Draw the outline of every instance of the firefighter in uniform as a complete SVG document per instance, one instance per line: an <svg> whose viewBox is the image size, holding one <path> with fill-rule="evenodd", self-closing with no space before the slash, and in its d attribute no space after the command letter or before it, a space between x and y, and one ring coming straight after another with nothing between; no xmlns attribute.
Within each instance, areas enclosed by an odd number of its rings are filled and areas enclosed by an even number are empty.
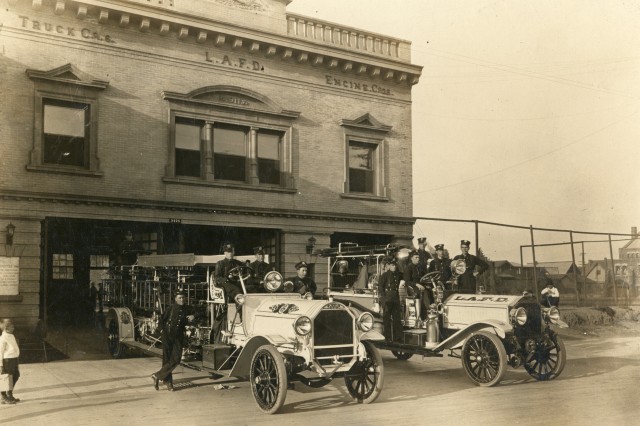
<svg viewBox="0 0 640 426"><path fill-rule="evenodd" d="M432 258L431 253L427 249L427 237L421 237L417 239L418 243L418 250L417 250L419 257L419 263L424 271L427 271L430 259Z"/></svg>
<svg viewBox="0 0 640 426"><path fill-rule="evenodd" d="M266 274L273 270L270 264L264 261L265 254L262 247L257 247L253 249L256 260L249 264L253 271L252 283L254 287L258 288L263 281Z"/></svg>
<svg viewBox="0 0 640 426"><path fill-rule="evenodd" d="M451 261L449 258L445 257L444 246L443 244L438 244L434 247L436 251L434 259L430 263L428 268L428 272L440 272L440 278L439 282L442 284L446 283L451 277L451 268L450 270Z"/></svg>
<svg viewBox="0 0 640 426"><path fill-rule="evenodd" d="M411 288L416 293L420 293L420 295L422 306L422 315L420 316L426 315L427 309L426 309L433 301L433 296L430 291L425 291L426 287L420 283L420 279L428 272L423 267L419 260L419 253L415 250L409 253L410 262L406 267L403 273L403 278L407 286Z"/></svg>
<svg viewBox="0 0 640 426"><path fill-rule="evenodd" d="M295 277L289 278L285 281L291 281L294 285L293 291L302 295L308 292L315 296L316 288L316 284L311 278L307 277L308 271L308 265L303 260L295 265L295 269L297 270L297 274Z"/></svg>
<svg viewBox="0 0 640 426"><path fill-rule="evenodd" d="M175 297L175 303L166 309L161 316L163 357L161 369L152 375L155 389L159 390L159 381L163 381L166 385L169 391L173 391L172 371L179 365L182 357L182 352L185 342L185 327L189 321L193 321L195 317L188 306L184 304L185 293L179 290Z"/></svg>
<svg viewBox="0 0 640 426"><path fill-rule="evenodd" d="M484 261L476 256L469 254L470 241L466 240L461 240L461 254L454 257L454 260L463 259L465 263L466 268L464 273L458 277L459 289L459 293L468 293L472 294L476 293L476 277L486 271L490 266Z"/></svg>
<svg viewBox="0 0 640 426"><path fill-rule="evenodd" d="M235 296L239 294L243 294L243 292L239 282L231 281L228 276L230 270L236 267L243 266L245 264L235 259L234 258L234 247L230 244L225 244L223 248L225 258L217 262L215 272L215 279L218 286L223 288L228 299L232 301L235 300Z"/></svg>
<svg viewBox="0 0 640 426"><path fill-rule="evenodd" d="M387 262L388 269L381 275L378 285L378 290L381 304L383 307L383 320L384 334L387 341L402 341L402 334L403 330L401 320L401 304L399 294L400 284L405 282L401 280L401 276L397 269L397 262L394 258Z"/></svg>

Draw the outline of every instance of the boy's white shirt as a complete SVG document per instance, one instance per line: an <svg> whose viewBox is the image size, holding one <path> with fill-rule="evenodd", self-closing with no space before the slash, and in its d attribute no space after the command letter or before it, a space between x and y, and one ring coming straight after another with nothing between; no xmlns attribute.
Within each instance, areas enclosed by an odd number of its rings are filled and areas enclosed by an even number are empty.
<svg viewBox="0 0 640 426"><path fill-rule="evenodd" d="M0 337L0 366L4 365L3 364L3 359L10 358L18 358L20 353L18 345L14 335L10 333L5 330Z"/></svg>

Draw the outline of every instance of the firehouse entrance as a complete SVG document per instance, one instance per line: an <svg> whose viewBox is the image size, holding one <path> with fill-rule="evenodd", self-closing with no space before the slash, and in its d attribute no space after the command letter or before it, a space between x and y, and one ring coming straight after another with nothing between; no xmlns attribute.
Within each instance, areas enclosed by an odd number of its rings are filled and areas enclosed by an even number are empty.
<svg viewBox="0 0 640 426"><path fill-rule="evenodd" d="M100 282L109 277L110 268L134 264L139 254L161 254L192 253L202 255L221 254L223 245L229 243L235 245L237 255L251 255L254 247L261 246L275 267L279 268L281 231L256 228L192 225L177 223L158 223L57 218L48 218L43 221L42 234L42 265L40 309L48 325L79 326L91 321L95 311L97 294Z"/></svg>

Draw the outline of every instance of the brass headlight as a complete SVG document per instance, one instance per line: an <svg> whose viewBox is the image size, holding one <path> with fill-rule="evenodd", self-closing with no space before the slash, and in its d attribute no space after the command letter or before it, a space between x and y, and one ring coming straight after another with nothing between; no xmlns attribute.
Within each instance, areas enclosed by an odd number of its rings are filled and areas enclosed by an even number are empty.
<svg viewBox="0 0 640 426"><path fill-rule="evenodd" d="M525 324L527 320L527 314L526 310L522 307L519 308L511 310L510 315L511 322L513 323L521 326Z"/></svg>
<svg viewBox="0 0 640 426"><path fill-rule="evenodd" d="M283 277L279 272L275 271L270 271L265 275L264 280L264 287L268 292L273 293L278 291L282 289L283 285Z"/></svg>
<svg viewBox="0 0 640 426"><path fill-rule="evenodd" d="M361 330L366 332L371 330L373 328L374 322L374 318L372 314L368 312L364 312L358 317L357 322L358 326Z"/></svg>
<svg viewBox="0 0 640 426"><path fill-rule="evenodd" d="M306 336L311 332L312 326L311 319L306 316L302 316L297 318L293 325L295 333L301 336Z"/></svg>
<svg viewBox="0 0 640 426"><path fill-rule="evenodd" d="M237 304L239 305L243 305L245 301L245 295L243 294L237 294L234 299Z"/></svg>
<svg viewBox="0 0 640 426"><path fill-rule="evenodd" d="M463 275L466 270L466 264L464 260L463 259L460 259L452 261L450 267L453 273L457 275Z"/></svg>

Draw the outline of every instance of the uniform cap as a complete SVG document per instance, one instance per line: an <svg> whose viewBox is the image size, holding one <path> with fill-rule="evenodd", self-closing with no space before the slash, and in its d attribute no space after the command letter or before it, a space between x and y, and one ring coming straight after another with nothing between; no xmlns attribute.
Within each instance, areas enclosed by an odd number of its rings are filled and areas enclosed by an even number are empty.
<svg viewBox="0 0 640 426"><path fill-rule="evenodd" d="M295 269L298 270L304 267L307 268L308 268L308 266L306 262L302 261L295 264Z"/></svg>
<svg viewBox="0 0 640 426"><path fill-rule="evenodd" d="M444 244L437 244L436 246L435 244L435 249L438 250L444 250Z"/></svg>
<svg viewBox="0 0 640 426"><path fill-rule="evenodd" d="M421 237L417 239L418 243L421 244L425 244L427 240L427 238L425 237Z"/></svg>
<svg viewBox="0 0 640 426"><path fill-rule="evenodd" d="M259 247L254 247L254 254L256 255L260 254L263 255L265 254L262 246L257 246Z"/></svg>
<svg viewBox="0 0 640 426"><path fill-rule="evenodd" d="M470 241L466 240L461 240L461 246L471 247L469 246L471 245Z"/></svg>
<svg viewBox="0 0 640 426"><path fill-rule="evenodd" d="M409 252L409 258L413 257L414 256L419 256L419 254L417 250L413 250Z"/></svg>
<svg viewBox="0 0 640 426"><path fill-rule="evenodd" d="M177 297L178 296L186 296L186 293L182 290L181 289L177 291L176 292L175 296Z"/></svg>
<svg viewBox="0 0 640 426"><path fill-rule="evenodd" d="M234 250L234 248L232 244L225 244L223 247L223 251L226 252L233 252Z"/></svg>
<svg viewBox="0 0 640 426"><path fill-rule="evenodd" d="M396 259L392 258L390 259L388 259L386 263L389 265L397 265L397 263L398 263Z"/></svg>

